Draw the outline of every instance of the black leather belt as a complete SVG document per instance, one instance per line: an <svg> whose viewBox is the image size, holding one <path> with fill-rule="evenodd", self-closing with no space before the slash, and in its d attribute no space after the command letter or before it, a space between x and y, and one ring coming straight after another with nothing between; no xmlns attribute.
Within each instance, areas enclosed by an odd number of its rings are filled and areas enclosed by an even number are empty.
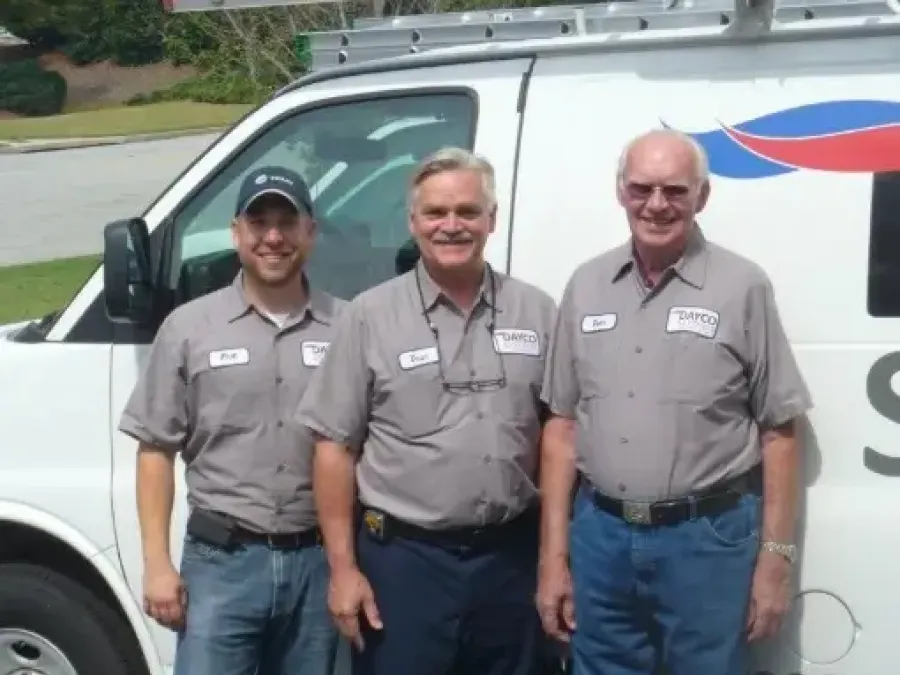
<svg viewBox="0 0 900 675"><path fill-rule="evenodd" d="M700 494L676 499L653 502L645 502L622 500L604 495L590 487L591 499L598 508L631 524L653 526L674 525L694 518L715 515L726 511L736 506L739 500L747 493L761 493L761 467L758 465L746 473Z"/></svg>
<svg viewBox="0 0 900 675"><path fill-rule="evenodd" d="M319 529L315 528L301 532L272 534L256 532L237 525L233 532L234 542L264 544L274 549L300 549L320 545L322 541Z"/></svg>
<svg viewBox="0 0 900 675"><path fill-rule="evenodd" d="M362 507L362 525L373 538L379 541L386 541L392 538L410 539L443 547L489 547L525 534L531 530L536 536L539 526L539 518L537 509L530 509L509 521L481 526L468 526L439 529L429 529L400 520L378 509Z"/></svg>

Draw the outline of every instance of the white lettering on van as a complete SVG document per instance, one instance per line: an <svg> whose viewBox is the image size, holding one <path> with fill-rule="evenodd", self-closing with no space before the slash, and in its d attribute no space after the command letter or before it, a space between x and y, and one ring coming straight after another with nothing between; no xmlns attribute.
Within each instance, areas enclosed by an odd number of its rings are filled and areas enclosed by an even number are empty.
<svg viewBox="0 0 900 675"><path fill-rule="evenodd" d="M301 345L302 361L305 366L314 368L319 366L323 361L330 346L330 342L314 341L304 341Z"/></svg>
<svg viewBox="0 0 900 675"><path fill-rule="evenodd" d="M533 356L540 356L541 351L539 338L536 331L528 329L512 328L514 329L496 329L493 335L493 339L495 351L500 354L509 354Z"/></svg>
<svg viewBox="0 0 900 675"><path fill-rule="evenodd" d="M398 358L400 366L403 370L409 370L426 365L438 362L439 356L437 347L427 347L413 350L401 353Z"/></svg>
<svg viewBox="0 0 900 675"><path fill-rule="evenodd" d="M581 329L583 333L592 333L609 331L615 328L617 324L617 313L607 313L596 315L585 315L582 320L582 324Z"/></svg>
<svg viewBox="0 0 900 675"><path fill-rule="evenodd" d="M719 314L712 310L696 307L671 307L669 312L666 331L670 333L688 332L696 334L706 338L712 338L716 335L719 323Z"/></svg>
<svg viewBox="0 0 900 675"><path fill-rule="evenodd" d="M246 348L237 348L235 349L230 349L214 351L209 353L209 364L210 368L217 368L248 364L250 360L249 350Z"/></svg>

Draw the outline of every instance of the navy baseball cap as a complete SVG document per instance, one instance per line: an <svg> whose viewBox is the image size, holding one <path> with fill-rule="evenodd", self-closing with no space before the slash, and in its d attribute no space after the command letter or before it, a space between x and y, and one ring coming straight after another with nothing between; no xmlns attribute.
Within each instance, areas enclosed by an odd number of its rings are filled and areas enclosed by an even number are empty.
<svg viewBox="0 0 900 675"><path fill-rule="evenodd" d="M264 195L276 194L288 200L298 211L313 215L312 199L305 181L298 173L284 167L271 166L255 169L245 178L240 188L235 215L239 215L245 212L255 200Z"/></svg>

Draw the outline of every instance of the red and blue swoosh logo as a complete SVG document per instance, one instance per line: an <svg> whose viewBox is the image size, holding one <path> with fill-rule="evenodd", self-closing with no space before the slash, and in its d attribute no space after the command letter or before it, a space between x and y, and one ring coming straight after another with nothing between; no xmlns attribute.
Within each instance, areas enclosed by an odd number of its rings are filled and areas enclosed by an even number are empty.
<svg viewBox="0 0 900 675"><path fill-rule="evenodd" d="M854 173L870 173L900 171L900 102L872 100L851 100L816 103L783 110L752 119L733 126L720 125L720 129L689 134L702 144L708 154L711 174L734 179L757 179L777 176L801 170Z"/></svg>

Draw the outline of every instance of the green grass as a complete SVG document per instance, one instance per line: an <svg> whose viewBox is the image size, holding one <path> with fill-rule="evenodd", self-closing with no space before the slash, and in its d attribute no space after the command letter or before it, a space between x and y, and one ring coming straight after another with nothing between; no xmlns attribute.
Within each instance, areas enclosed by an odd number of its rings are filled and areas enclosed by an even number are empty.
<svg viewBox="0 0 900 675"><path fill-rule="evenodd" d="M229 125L252 108L248 105L226 105L186 102L166 102L146 105L117 107L75 112L47 117L0 120L0 140L25 140L55 138L91 138L103 136L116 136L225 127Z"/></svg>
<svg viewBox="0 0 900 675"><path fill-rule="evenodd" d="M39 317L49 312L64 307L96 268L100 261L100 255L92 255L4 267L0 267L0 324Z"/></svg>

